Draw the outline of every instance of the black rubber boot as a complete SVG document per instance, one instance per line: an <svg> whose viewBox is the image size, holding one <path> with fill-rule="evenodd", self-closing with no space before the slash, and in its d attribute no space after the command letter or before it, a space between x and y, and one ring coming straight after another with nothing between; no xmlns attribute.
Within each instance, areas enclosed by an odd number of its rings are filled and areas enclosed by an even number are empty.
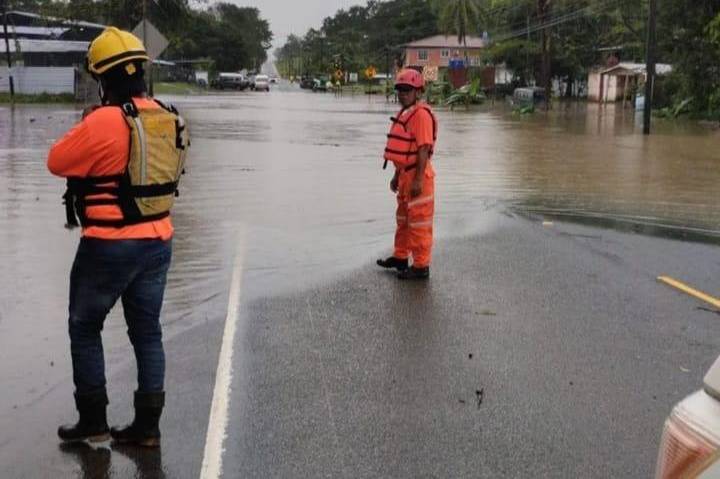
<svg viewBox="0 0 720 479"><path fill-rule="evenodd" d="M149 393L136 391L134 396L135 418L131 424L123 428L112 427L110 433L114 441L119 444L133 444L145 447L159 447L161 436L159 428L159 422L164 405L165 392L157 392Z"/></svg>
<svg viewBox="0 0 720 479"><path fill-rule="evenodd" d="M386 259L377 259L377 265L384 268L388 269L393 268L397 269L399 271L403 271L408 269L409 264L407 259L400 259L392 256Z"/></svg>
<svg viewBox="0 0 720 479"><path fill-rule="evenodd" d="M417 268L413 266L406 270L398 272L398 278L402 280L424 280L429 278L430 272L429 267Z"/></svg>
<svg viewBox="0 0 720 479"><path fill-rule="evenodd" d="M109 439L109 431L106 414L106 409L108 402L108 398L105 389L101 391L90 394L81 394L75 393L75 397L76 407L79 413L79 421L73 425L64 425L59 427L58 432L60 439L66 442L77 442L82 441L99 442L104 441Z"/></svg>

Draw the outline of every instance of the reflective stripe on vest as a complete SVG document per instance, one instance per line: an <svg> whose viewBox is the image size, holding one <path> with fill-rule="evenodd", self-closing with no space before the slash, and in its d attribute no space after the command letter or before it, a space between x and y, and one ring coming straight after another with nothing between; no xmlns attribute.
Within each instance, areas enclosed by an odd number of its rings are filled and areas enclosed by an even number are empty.
<svg viewBox="0 0 720 479"><path fill-rule="evenodd" d="M407 130L407 126L412 117L421 109L427 111L431 116L433 123L433 142L435 142L437 133L437 122L432 110L426 105L422 104L418 104L401 112L397 117L391 117L392 124L390 132L387 136L387 142L385 150L384 159L392 162L398 167L408 167L416 164L418 151L415 137L411 132ZM430 149L430 155L432 155L434 146L433 144Z"/></svg>

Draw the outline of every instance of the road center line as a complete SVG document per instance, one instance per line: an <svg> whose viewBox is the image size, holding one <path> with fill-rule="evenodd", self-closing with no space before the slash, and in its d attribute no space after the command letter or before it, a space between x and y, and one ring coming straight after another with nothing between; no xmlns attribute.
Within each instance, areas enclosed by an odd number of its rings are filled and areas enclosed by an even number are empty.
<svg viewBox="0 0 720 479"><path fill-rule="evenodd" d="M715 307L720 309L720 299L711 296L705 293L695 289L679 281L667 276L659 276L657 280L705 302Z"/></svg>
<svg viewBox="0 0 720 479"><path fill-rule="evenodd" d="M224 442L227 436L228 413L233 371L232 364L239 309L242 278L242 270L244 255L244 241L239 240L234 262L222 343L215 378L215 384L209 419L203 460L199 479L217 479L221 477L224 446Z"/></svg>

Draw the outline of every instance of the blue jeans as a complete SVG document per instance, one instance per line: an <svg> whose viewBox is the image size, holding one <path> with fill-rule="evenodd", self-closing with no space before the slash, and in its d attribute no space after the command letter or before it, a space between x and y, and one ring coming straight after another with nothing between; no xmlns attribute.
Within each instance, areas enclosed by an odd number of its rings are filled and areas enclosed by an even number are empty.
<svg viewBox="0 0 720 479"><path fill-rule="evenodd" d="M144 392L158 392L164 389L165 358L162 342L162 333L159 319L171 256L171 241L153 240L105 240L90 238L81 238L70 276L69 330L74 382L78 394L89 394L102 390L106 386L104 355L101 334L105 318L120 297L122 302L130 340L136 356L138 379L138 390Z"/></svg>

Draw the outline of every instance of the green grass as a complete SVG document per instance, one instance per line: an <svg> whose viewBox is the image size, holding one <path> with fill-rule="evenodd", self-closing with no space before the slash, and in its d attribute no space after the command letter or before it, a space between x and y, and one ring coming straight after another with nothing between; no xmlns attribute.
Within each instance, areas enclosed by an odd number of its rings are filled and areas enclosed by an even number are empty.
<svg viewBox="0 0 720 479"><path fill-rule="evenodd" d="M206 93L208 91L194 84L179 82L175 82L171 83L167 82L159 82L154 84L154 94L183 95L194 95Z"/></svg>
<svg viewBox="0 0 720 479"><path fill-rule="evenodd" d="M20 104L44 104L67 103L77 103L73 94L53 94L43 93L41 94L32 95L22 94L16 94L14 98L14 102ZM0 92L0 104L7 104L11 103L11 97L9 93L5 92Z"/></svg>

